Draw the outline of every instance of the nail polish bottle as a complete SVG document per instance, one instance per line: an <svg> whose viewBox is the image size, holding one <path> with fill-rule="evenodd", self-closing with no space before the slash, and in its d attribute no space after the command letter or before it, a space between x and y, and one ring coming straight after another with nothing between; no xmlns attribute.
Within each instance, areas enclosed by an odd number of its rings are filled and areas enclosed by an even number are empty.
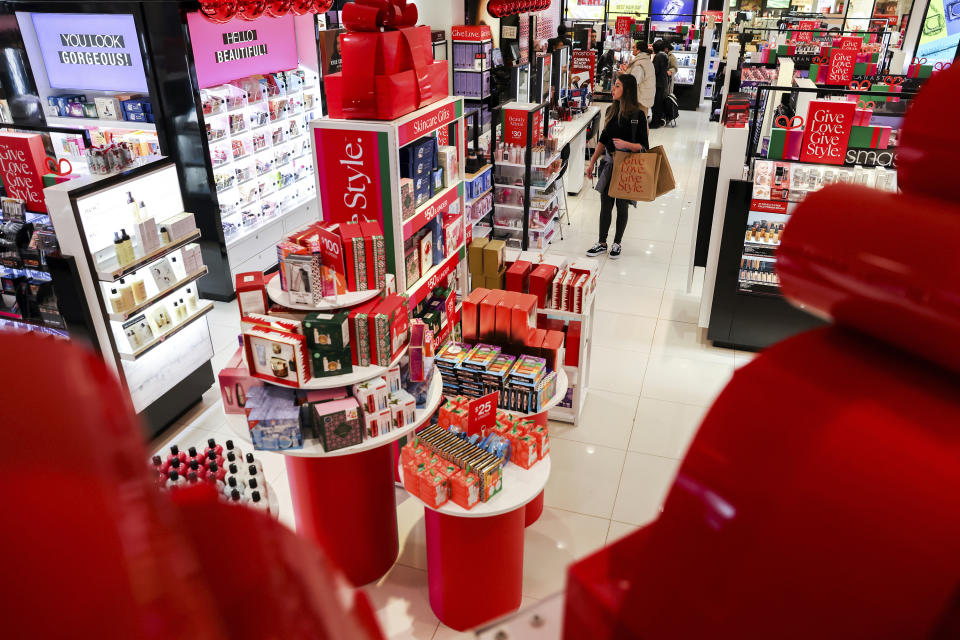
<svg viewBox="0 0 960 640"><path fill-rule="evenodd" d="M266 483L261 483L257 478L252 478L248 481L247 488L248 491L258 491L263 497L267 496L268 492Z"/></svg>
<svg viewBox="0 0 960 640"><path fill-rule="evenodd" d="M236 478L237 483L243 485L245 488L247 479L246 474L242 473L236 464L229 464L227 468L227 473L226 477L228 478L232 477Z"/></svg>
<svg viewBox="0 0 960 640"><path fill-rule="evenodd" d="M251 492L250 499L250 506L263 511L268 511L267 501L262 498L260 492L255 490Z"/></svg>
<svg viewBox="0 0 960 640"><path fill-rule="evenodd" d="M207 478L217 481L219 483L224 483L226 476L226 469L223 468L215 462L214 462L209 465L207 472Z"/></svg>
<svg viewBox="0 0 960 640"><path fill-rule="evenodd" d="M217 444L214 438L209 438L207 441L207 446L204 451L204 455L207 456L212 449L215 453L217 457L222 456L223 451L223 447Z"/></svg>
<svg viewBox="0 0 960 640"><path fill-rule="evenodd" d="M241 493L235 489L230 492L230 498L231 502L236 503L241 503Z"/></svg>
<svg viewBox="0 0 960 640"><path fill-rule="evenodd" d="M172 458L178 458L182 462L186 462L187 456L185 452L180 451L177 445L171 445L170 450L171 454L168 460Z"/></svg>
<svg viewBox="0 0 960 640"><path fill-rule="evenodd" d="M230 465L235 465L239 467L242 462L242 458L237 452L233 451L228 451L224 458L224 466L229 469Z"/></svg>
<svg viewBox="0 0 960 640"><path fill-rule="evenodd" d="M231 494L234 490L242 491L244 487L237 481L236 477L230 476L225 478L224 486L222 488L222 492L225 497L229 498Z"/></svg>
<svg viewBox="0 0 960 640"><path fill-rule="evenodd" d="M176 488L185 486L187 483L183 477L179 475L178 471L174 469L174 470L169 471L168 478L166 485L167 488Z"/></svg>
<svg viewBox="0 0 960 640"><path fill-rule="evenodd" d="M243 455L241 450L237 447L235 445L232 439L228 439L225 443L225 449L224 447L225 454L232 453L239 459Z"/></svg>
<svg viewBox="0 0 960 640"><path fill-rule="evenodd" d="M263 474L263 470L262 463L258 460L255 459L252 453L247 453L245 457L246 464L254 466L259 474L262 476Z"/></svg>
<svg viewBox="0 0 960 640"><path fill-rule="evenodd" d="M263 477L261 473L259 473L256 466L252 464L247 466L247 476L245 479L245 483L248 484L250 480L255 479L259 482Z"/></svg>
<svg viewBox="0 0 960 640"><path fill-rule="evenodd" d="M187 478L187 484L197 484L199 481L199 477L196 471L189 471Z"/></svg>
<svg viewBox="0 0 960 640"><path fill-rule="evenodd" d="M204 459L204 463L208 466L215 463L222 468L225 468L225 462L223 457L218 455L215 450L208 450L206 456Z"/></svg>

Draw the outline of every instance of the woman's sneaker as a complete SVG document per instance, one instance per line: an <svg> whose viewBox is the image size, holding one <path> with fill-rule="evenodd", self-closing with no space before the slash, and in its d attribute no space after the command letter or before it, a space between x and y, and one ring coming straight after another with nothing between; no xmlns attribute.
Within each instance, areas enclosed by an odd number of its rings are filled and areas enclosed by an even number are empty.
<svg viewBox="0 0 960 640"><path fill-rule="evenodd" d="M607 245L604 243L600 243L598 242L586 251L586 256L593 257L607 252Z"/></svg>
<svg viewBox="0 0 960 640"><path fill-rule="evenodd" d="M621 243L613 243L611 247L609 255L611 259L616 259L620 257L621 253Z"/></svg>

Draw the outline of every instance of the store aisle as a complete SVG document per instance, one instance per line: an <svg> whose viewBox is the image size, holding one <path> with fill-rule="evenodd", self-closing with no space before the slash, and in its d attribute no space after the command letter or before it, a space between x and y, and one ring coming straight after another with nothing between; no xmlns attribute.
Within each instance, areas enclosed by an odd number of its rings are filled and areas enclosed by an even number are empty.
<svg viewBox="0 0 960 640"><path fill-rule="evenodd" d="M677 190L653 203L643 203L631 211L620 260L602 257L590 387L579 427L551 422L553 467L546 490L544 514L525 535L524 606L563 589L567 564L655 519L681 460L709 404L739 366L750 360L751 355L710 346L696 327L703 273L696 274L690 291L686 291L686 267L691 247L699 173L696 155L699 143L712 132L705 112L682 112L678 128L661 128L651 133L651 144L664 144L676 176ZM432 639L471 638L442 626L432 612L428 603L423 506L398 489L401 553L398 563L380 582L367 587L388 638ZM565 239L549 247L551 252L580 256L597 238L599 194L586 186L580 196L568 198L572 224L564 228ZM169 441L192 443L210 437L231 438L220 406L217 386L205 394L203 403L182 420L182 431L156 444L158 449ZM215 349L214 370L221 368L236 349L239 317L235 304L218 304L210 316ZM293 527L292 511L282 456L262 452L265 474L280 496L281 520Z"/></svg>

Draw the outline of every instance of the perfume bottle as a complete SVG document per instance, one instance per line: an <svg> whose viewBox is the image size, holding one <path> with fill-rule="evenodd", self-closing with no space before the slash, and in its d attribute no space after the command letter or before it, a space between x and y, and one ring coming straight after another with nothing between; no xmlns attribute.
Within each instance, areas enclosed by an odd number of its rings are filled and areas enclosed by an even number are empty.
<svg viewBox="0 0 960 640"><path fill-rule="evenodd" d="M133 286L126 282L124 278L120 278L118 289L121 300L123 310L129 309L135 306L135 300L133 292Z"/></svg>
<svg viewBox="0 0 960 640"><path fill-rule="evenodd" d="M186 276L185 269L182 264L178 259L176 255L172 255L170 258L171 268L175 275L178 280L183 280Z"/></svg>
<svg viewBox="0 0 960 640"><path fill-rule="evenodd" d="M160 234L161 244L170 244L170 239L169 232L165 226L160 226Z"/></svg>
<svg viewBox="0 0 960 640"><path fill-rule="evenodd" d="M126 264L134 261L135 258L133 248L132 241L126 230L122 228L120 236L121 244L121 250L124 257L122 263Z"/></svg>
<svg viewBox="0 0 960 640"><path fill-rule="evenodd" d="M186 292L187 296L187 308L190 313L192 313L196 311L198 307L198 299L196 294L193 288L187 288Z"/></svg>
<svg viewBox="0 0 960 640"><path fill-rule="evenodd" d="M173 312L172 314L174 322L178 322L181 320L181 316L180 309L177 302L173 302Z"/></svg>
<svg viewBox="0 0 960 640"><path fill-rule="evenodd" d="M114 236L113 245L116 259L119 264L124 264L123 256L123 252L122 241L119 232L115 232Z"/></svg>

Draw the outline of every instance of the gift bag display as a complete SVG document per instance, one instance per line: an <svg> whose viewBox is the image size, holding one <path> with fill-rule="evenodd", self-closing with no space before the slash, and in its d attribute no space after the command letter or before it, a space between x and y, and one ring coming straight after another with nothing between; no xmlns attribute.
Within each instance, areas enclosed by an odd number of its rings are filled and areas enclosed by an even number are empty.
<svg viewBox="0 0 960 640"><path fill-rule="evenodd" d="M661 145L644 152L636 153L616 151L607 194L611 197L626 200L649 202L675 188L674 177L665 152Z"/></svg>

